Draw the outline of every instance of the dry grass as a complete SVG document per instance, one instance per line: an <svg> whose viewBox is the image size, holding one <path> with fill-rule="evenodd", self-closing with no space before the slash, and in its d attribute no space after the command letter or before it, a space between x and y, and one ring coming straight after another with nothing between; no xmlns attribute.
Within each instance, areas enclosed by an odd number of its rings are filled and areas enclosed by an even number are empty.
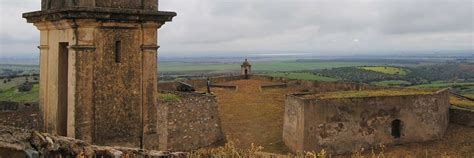
<svg viewBox="0 0 474 158"><path fill-rule="evenodd" d="M239 86L238 91L217 88L212 90L217 96L223 131L230 139L235 140L235 146L241 148L248 148L253 143L256 145L264 147L263 151L277 153L287 153L288 151L282 140L284 105L285 94L293 90L285 89L271 89L260 92L259 85L268 84L270 83L256 80L241 80L227 83L225 84L234 84Z"/></svg>
<svg viewBox="0 0 474 158"><path fill-rule="evenodd" d="M466 99L451 95L450 98L450 102L453 106L454 105L461 107L470 108L474 108L474 102Z"/></svg>
<svg viewBox="0 0 474 158"><path fill-rule="evenodd" d="M219 148L209 149L204 149L194 152L193 157L269 157L269 155L261 152L265 152L281 154L277 157L335 157L372 158L385 157L389 158L394 157L474 157L474 128L466 127L453 124L449 126L444 138L440 140L420 143L415 143L371 149L366 149L366 151L356 151L351 154L334 156L324 151L300 153L291 155L282 140L282 133L284 109L284 100L285 94L299 91L296 89L271 89L260 92L258 87L262 84L269 84L267 82L252 80L243 80L226 83L229 84L235 84L239 86L239 91L220 89L212 89L217 96L223 129L231 143Z"/></svg>
<svg viewBox="0 0 474 158"><path fill-rule="evenodd" d="M385 89L383 90L372 90L352 91L342 91L323 93L319 94L305 95L304 98L311 99L319 99L338 98L344 98L361 97L382 96L396 96L411 95L426 94L430 94L435 92L431 90L410 89Z"/></svg>

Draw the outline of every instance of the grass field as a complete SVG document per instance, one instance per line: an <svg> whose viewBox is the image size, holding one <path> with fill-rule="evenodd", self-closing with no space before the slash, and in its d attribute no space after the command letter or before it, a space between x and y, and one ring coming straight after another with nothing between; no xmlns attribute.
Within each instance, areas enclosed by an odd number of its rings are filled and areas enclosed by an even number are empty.
<svg viewBox="0 0 474 158"><path fill-rule="evenodd" d="M412 86L412 87L417 88L441 88L457 86L474 86L474 82L457 82L439 81L435 81L429 84L424 84Z"/></svg>
<svg viewBox="0 0 474 158"><path fill-rule="evenodd" d="M303 62L299 62L295 60L286 60L282 61L262 61L254 62L250 61L252 65L252 71L266 71L264 72L272 71L293 71L304 70L327 69L341 67L360 66L364 66L378 64L376 63L363 62L351 61L325 61ZM236 71L240 70L240 63L195 63L173 62L160 62L158 68L160 72L179 72L202 71Z"/></svg>
<svg viewBox="0 0 474 158"><path fill-rule="evenodd" d="M158 96L159 99L164 101L167 102L179 101L181 98L178 96L174 94L168 93L159 93Z"/></svg>
<svg viewBox="0 0 474 158"><path fill-rule="evenodd" d="M371 82L370 84L378 86L403 86L410 85L411 83L407 81L399 80L387 80L387 81Z"/></svg>
<svg viewBox="0 0 474 158"><path fill-rule="evenodd" d="M270 73L267 75L274 77L283 77L291 79L304 80L309 80L326 81L337 81L338 79L327 77L321 76L317 74L312 73L298 72L280 72L276 73Z"/></svg>
<svg viewBox="0 0 474 158"><path fill-rule="evenodd" d="M383 66L365 66L363 67L358 67L361 69L372 71L379 72L387 74L398 75L406 75L407 73L407 71L405 69L397 67Z"/></svg>
<svg viewBox="0 0 474 158"><path fill-rule="evenodd" d="M454 96L450 96L450 102L453 106L454 105L467 108L473 108L474 110L474 102L466 99Z"/></svg>
<svg viewBox="0 0 474 158"><path fill-rule="evenodd" d="M36 102L38 101L39 93L39 84L35 84L30 92L19 92L16 87L11 87L7 89L3 90L0 90L0 101L5 101L24 102Z"/></svg>

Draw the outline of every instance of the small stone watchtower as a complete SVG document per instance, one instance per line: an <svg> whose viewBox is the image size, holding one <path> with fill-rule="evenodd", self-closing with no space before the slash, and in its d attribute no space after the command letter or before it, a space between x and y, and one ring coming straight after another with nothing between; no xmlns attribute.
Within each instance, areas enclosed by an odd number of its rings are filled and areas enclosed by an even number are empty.
<svg viewBox="0 0 474 158"><path fill-rule="evenodd" d="M248 78L248 77L251 73L251 69L252 65L248 62L248 59L244 59L246 60L242 63L241 68L241 75L245 76L246 78L247 80Z"/></svg>
<svg viewBox="0 0 474 158"><path fill-rule="evenodd" d="M177 13L158 11L158 0L41 0L41 11L22 14L28 23L33 23L40 31L40 94L39 98L44 127L43 131L84 140L90 143L105 145L117 145L133 147L145 147L149 141L158 141L157 126L157 53L157 29L171 20Z"/></svg>

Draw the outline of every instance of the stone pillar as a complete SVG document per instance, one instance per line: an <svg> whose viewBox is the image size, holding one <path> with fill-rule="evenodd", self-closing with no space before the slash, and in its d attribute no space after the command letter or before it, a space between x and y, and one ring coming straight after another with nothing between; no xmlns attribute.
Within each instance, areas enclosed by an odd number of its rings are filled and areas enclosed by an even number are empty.
<svg viewBox="0 0 474 158"><path fill-rule="evenodd" d="M142 91L144 99L143 100L143 112L142 110L143 118L143 143L144 147L156 145L155 141L158 141L159 137L157 133L157 114L158 110L157 97L158 90L157 83L158 80L157 75L157 50L159 47L157 44L157 29L162 25L155 23L143 23L142 26L142 38L143 42L141 47L142 51L143 69L143 75L142 77L143 87Z"/></svg>

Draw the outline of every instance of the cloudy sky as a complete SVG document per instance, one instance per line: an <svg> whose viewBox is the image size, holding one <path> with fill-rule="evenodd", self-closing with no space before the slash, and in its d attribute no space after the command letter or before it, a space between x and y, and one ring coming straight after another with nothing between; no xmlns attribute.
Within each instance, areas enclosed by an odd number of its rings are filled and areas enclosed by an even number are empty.
<svg viewBox="0 0 474 158"><path fill-rule="evenodd" d="M160 0L160 10L176 11L178 15L173 22L165 24L159 31L160 54L165 55L211 54L254 53L312 53L320 55L375 54L386 54L420 52L439 52L468 51L473 52L474 38L474 0L270 0ZM0 56L27 55L36 55L39 35L36 29L21 18L21 13L40 9L40 0L0 0Z"/></svg>

